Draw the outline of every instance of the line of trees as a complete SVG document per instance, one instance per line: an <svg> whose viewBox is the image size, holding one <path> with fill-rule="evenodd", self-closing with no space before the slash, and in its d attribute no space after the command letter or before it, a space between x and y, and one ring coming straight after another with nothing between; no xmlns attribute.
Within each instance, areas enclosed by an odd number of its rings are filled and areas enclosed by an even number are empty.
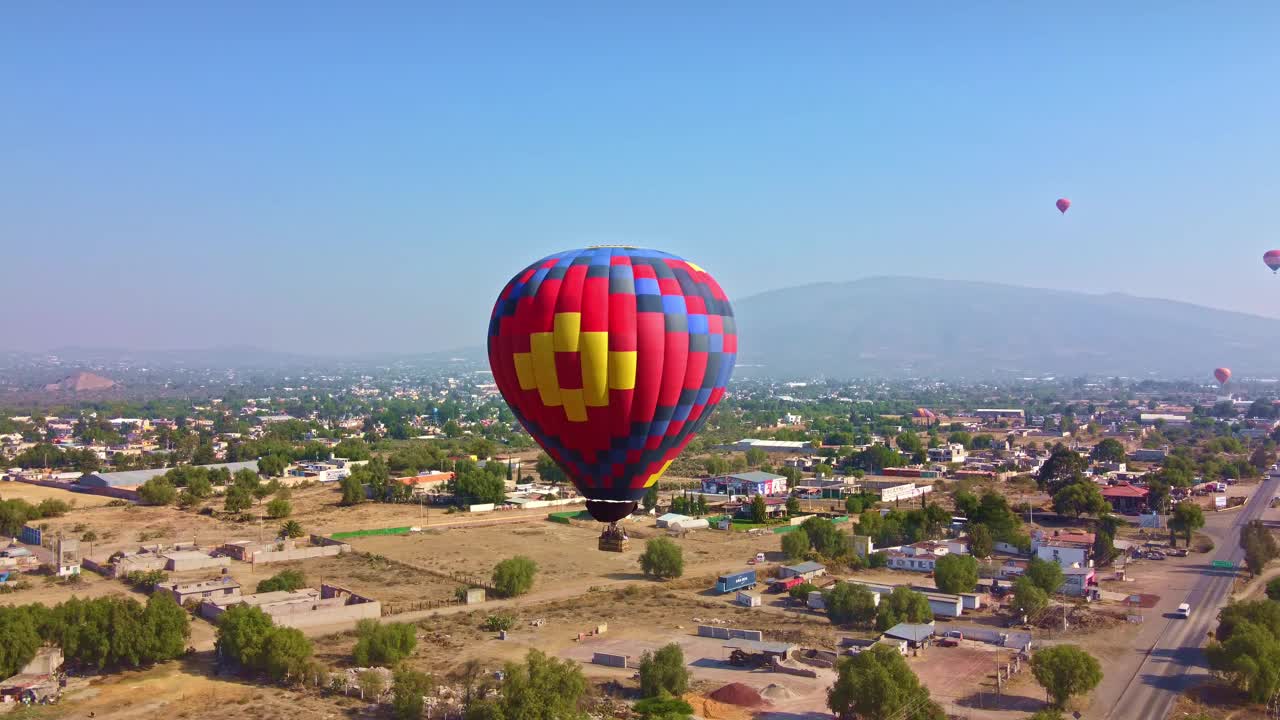
<svg viewBox="0 0 1280 720"><path fill-rule="evenodd" d="M185 652L191 630L188 614L167 593L154 593L143 605L131 598L113 596L91 599L72 598L51 608L38 604L0 608L0 677L6 677L15 673L31 660L42 643L51 643L60 647L68 664L74 667L98 670L141 667L177 658Z"/></svg>
<svg viewBox="0 0 1280 720"><path fill-rule="evenodd" d="M6 500L0 499L0 535L15 537L20 535L22 526L37 520L62 516L72 509L73 505L63 500L48 498L34 505L20 498Z"/></svg>

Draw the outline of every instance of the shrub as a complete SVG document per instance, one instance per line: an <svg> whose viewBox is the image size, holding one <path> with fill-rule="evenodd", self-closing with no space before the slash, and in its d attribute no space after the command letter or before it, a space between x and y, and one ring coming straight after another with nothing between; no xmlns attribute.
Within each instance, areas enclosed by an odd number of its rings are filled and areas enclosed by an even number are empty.
<svg viewBox="0 0 1280 720"><path fill-rule="evenodd" d="M353 652L353 659L358 666L380 665L394 665L412 653L416 646L416 626L405 623L381 623L375 620L367 619L359 622L357 627L358 639Z"/></svg>
<svg viewBox="0 0 1280 720"><path fill-rule="evenodd" d="M515 625L515 617L505 614L489 615L480 626L485 631L495 632L509 630Z"/></svg>
<svg viewBox="0 0 1280 720"><path fill-rule="evenodd" d="M681 547L668 538L659 537L647 540L645 550L639 559L640 564L645 575L661 579L680 577L683 573L683 555Z"/></svg>
<svg viewBox="0 0 1280 720"><path fill-rule="evenodd" d="M492 576L493 585L499 594L508 598L522 595L531 589L537 569L536 563L528 557L518 555L500 562L494 569Z"/></svg>
<svg viewBox="0 0 1280 720"><path fill-rule="evenodd" d="M294 591L306 586L306 578L300 570L283 570L275 575L258 583L256 592L261 593L277 591Z"/></svg>

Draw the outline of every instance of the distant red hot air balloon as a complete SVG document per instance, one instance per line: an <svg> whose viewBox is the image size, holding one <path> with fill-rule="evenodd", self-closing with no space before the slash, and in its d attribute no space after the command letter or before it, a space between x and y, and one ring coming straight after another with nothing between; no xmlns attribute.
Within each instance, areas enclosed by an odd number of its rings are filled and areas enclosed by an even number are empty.
<svg viewBox="0 0 1280 720"><path fill-rule="evenodd" d="M717 282L700 266L664 252L626 247L595 247L558 253L532 263L510 280L497 299L489 324L488 351L495 382L516 417L587 498L587 511L596 519L611 524L629 515L708 419L724 393L736 360L738 335L730 302ZM602 541L620 530L610 527Z"/></svg>
<svg viewBox="0 0 1280 720"><path fill-rule="evenodd" d="M1221 367L1215 369L1213 373L1215 378L1221 385L1225 385L1230 380L1232 373L1229 368Z"/></svg>
<svg viewBox="0 0 1280 720"><path fill-rule="evenodd" d="M1280 269L1280 250L1270 250L1263 254L1264 263L1273 271L1273 273Z"/></svg>
<svg viewBox="0 0 1280 720"><path fill-rule="evenodd" d="M1071 205L1071 201L1066 198L1059 198L1056 202L1056 206L1059 211L1064 214L1069 209Z"/></svg>

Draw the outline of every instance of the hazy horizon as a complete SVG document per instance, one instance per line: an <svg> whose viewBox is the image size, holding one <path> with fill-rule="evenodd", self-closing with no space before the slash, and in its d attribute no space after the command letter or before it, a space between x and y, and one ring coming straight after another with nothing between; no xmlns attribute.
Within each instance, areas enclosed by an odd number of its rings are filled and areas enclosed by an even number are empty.
<svg viewBox="0 0 1280 720"><path fill-rule="evenodd" d="M1261 253L1280 242L1272 218L1280 154L1280 100L1264 90L1280 68L1273 44L1280 8L1260 7L1247 14L1187 5L964 8L884 8L872 13L835 4L795 10L739 3L730 14L710 7L578 8L557 5L395 9L192 8L143 3L124 8L33 6L11 9L0 32L0 131L14 141L1 171L0 232L6 239L7 315L0 350L43 351L62 346L164 350L245 346L306 355L427 352L480 346L494 297L511 275L542 255L586 244L628 243L668 250L704 266L735 300L772 289L882 275L921 276L1166 299L1275 318L1280 281L1262 266ZM1065 217L1052 206L1063 195L1074 203Z"/></svg>

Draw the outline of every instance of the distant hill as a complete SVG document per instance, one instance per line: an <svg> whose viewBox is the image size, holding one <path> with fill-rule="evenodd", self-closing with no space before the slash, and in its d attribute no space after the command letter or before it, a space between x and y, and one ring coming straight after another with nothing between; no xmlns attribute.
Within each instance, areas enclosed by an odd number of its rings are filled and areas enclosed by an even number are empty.
<svg viewBox="0 0 1280 720"><path fill-rule="evenodd" d="M1137 377L1202 377L1208 382L1213 367L1230 366L1237 376L1280 376L1280 320L1165 300L1141 298L1116 293L1099 295L985 283L900 277L879 277L839 283L824 283L771 291L734 301L740 339L740 363L755 375L821 375L838 378L927 376L956 377L1101 374Z"/></svg>
<svg viewBox="0 0 1280 720"><path fill-rule="evenodd" d="M51 392L89 392L109 390L117 386L114 381L92 373L80 371L58 382L46 385L45 390Z"/></svg>

